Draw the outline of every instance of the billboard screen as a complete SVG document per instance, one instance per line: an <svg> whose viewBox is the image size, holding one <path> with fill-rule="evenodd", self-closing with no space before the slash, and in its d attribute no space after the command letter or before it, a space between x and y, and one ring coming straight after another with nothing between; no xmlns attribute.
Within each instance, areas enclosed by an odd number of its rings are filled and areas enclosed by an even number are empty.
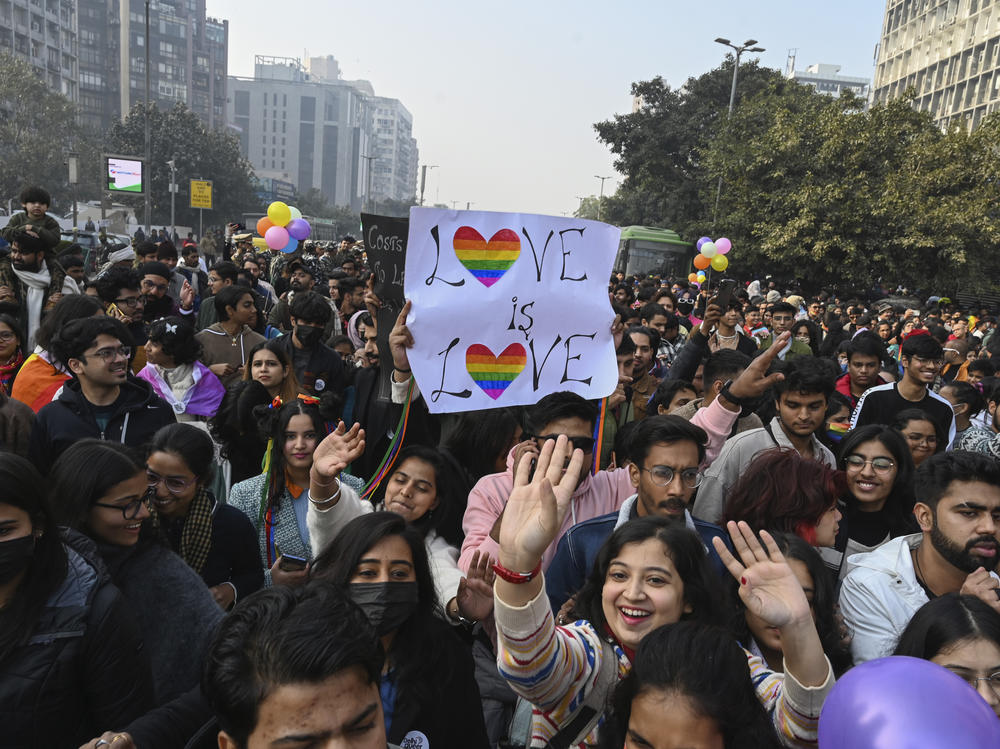
<svg viewBox="0 0 1000 749"><path fill-rule="evenodd" d="M112 192L126 192L134 194L142 194L144 190L144 168L143 161L134 157L112 156L105 156L107 181L107 189Z"/></svg>

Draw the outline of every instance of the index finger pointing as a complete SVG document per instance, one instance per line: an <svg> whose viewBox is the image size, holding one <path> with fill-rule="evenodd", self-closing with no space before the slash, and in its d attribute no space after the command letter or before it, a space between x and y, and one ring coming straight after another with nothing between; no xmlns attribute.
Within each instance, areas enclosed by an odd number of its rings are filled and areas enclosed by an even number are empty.
<svg viewBox="0 0 1000 749"><path fill-rule="evenodd" d="M412 306L412 302L407 299L401 310L396 322L397 325L404 325Z"/></svg>

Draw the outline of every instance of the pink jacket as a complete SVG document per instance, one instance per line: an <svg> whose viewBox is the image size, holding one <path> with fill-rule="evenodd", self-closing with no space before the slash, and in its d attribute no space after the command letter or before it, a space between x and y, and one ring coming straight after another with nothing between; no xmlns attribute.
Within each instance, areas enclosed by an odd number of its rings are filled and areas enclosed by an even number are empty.
<svg viewBox="0 0 1000 749"><path fill-rule="evenodd" d="M463 523L465 536L458 565L467 574L474 552L487 553L493 560L497 558L499 545L488 534L502 512L513 487L513 448L507 456L507 468L506 472L487 475L480 479L470 493ZM559 540L568 529L577 523L619 510L624 501L636 492L626 467L612 471L601 471L587 476L574 493L570 512L565 519L557 537L542 556L542 569L546 570L555 554ZM707 431L708 443L702 471L717 457L739 413L725 410L716 399L709 406L698 409L691 422Z"/></svg>

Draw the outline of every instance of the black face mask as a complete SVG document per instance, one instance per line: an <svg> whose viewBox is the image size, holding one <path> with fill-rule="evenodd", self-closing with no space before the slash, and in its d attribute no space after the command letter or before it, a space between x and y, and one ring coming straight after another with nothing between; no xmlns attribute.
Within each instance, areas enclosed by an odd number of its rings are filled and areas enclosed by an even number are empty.
<svg viewBox="0 0 1000 749"><path fill-rule="evenodd" d="M8 541L0 542L0 584L8 582L27 567L33 556L35 541L35 535L29 534L26 536Z"/></svg>
<svg viewBox="0 0 1000 749"><path fill-rule="evenodd" d="M306 348L310 348L316 345L320 340L324 329L300 324L295 326L295 335L301 344Z"/></svg>
<svg viewBox="0 0 1000 749"><path fill-rule="evenodd" d="M416 582L393 582L391 583L352 583L349 587L350 597L361 607L379 636L385 635L395 630L407 620L415 609L418 601L418 590Z"/></svg>

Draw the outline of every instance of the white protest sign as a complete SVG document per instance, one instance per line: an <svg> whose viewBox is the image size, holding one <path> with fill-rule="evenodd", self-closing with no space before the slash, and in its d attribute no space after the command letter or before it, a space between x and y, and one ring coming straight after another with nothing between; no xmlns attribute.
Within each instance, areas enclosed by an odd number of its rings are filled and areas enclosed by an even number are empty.
<svg viewBox="0 0 1000 749"><path fill-rule="evenodd" d="M606 290L620 235L619 229L600 222L573 218L413 207L410 213L404 288L412 307L407 323L416 343L409 353L410 366L430 411L436 413L532 404L551 392L572 391L590 400L607 396L616 388L618 376L611 330L614 315Z"/></svg>

